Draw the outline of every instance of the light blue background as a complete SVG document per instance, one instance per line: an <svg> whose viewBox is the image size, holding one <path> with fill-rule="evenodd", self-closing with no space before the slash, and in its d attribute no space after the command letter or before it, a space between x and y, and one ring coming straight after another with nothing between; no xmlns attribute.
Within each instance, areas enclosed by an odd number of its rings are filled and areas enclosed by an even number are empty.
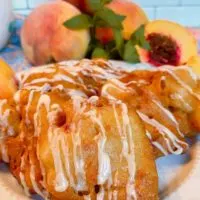
<svg viewBox="0 0 200 200"><path fill-rule="evenodd" d="M200 0L132 0L132 1L137 3L142 6L147 13L150 19L168 19L182 24L183 25L193 27L200 27ZM51 1L53 0L13 0L13 6L15 10L16 13L28 14L33 8L45 2Z"/></svg>

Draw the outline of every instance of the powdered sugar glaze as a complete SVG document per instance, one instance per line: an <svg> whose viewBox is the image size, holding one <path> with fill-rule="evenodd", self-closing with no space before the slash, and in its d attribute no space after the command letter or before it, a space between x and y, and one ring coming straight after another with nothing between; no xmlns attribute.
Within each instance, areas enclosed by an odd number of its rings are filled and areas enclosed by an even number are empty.
<svg viewBox="0 0 200 200"><path fill-rule="evenodd" d="M178 83L197 99L200 100L200 96L197 94L177 76L170 67L164 67L161 69L154 69L147 65L141 64L134 66L114 61L108 62L101 60L99 64L88 60L84 60L79 63L78 61L63 62L55 66L51 65L32 69L32 70L19 73L17 76L19 81L20 91L24 90L28 90L28 95L25 112L26 112L26 123L30 124L29 114L31 105L35 97L39 93L40 97L36 102L37 106L34 115L34 137L38 137L41 134L40 123L38 114L41 107L44 107L47 113L48 125L48 141L52 154L55 170L55 191L60 192L66 191L69 187L73 188L76 192L83 191L87 191L88 187L85 170L85 162L82 151L82 143L80 133L81 122L72 125L73 134L72 138L73 148L73 161L69 160L69 151L65 134L62 134L62 129L55 128L51 123L54 114L63 109L58 105L53 104L51 98L48 94L48 91L58 91L67 96L73 100L74 112L78 114L83 113L88 117L99 127L100 133L98 138L96 139L98 148L98 170L97 179L99 186L109 182L108 190L110 195L110 199L118 200L118 195L117 191L111 191L111 187L116 181L112 173L112 167L110 158L105 149L106 143L108 139L105 129L100 116L93 110L85 112L86 107L83 102L94 104L98 101L98 93L97 89L99 82L102 86L101 95L109 100L112 105L116 123L123 148L121 154L127 161L128 165L129 179L126 187L127 195L127 200L137 199L137 192L134 185L136 169L133 135L129 118L127 105L109 93L109 88L113 88L121 92L130 90L129 85L119 81L125 75L135 70L164 71L171 75ZM152 144L160 150L166 155L169 152L175 154L180 154L184 151L182 145L188 145L181 141L168 129L155 120L150 119L145 114L138 111L138 114L143 121L157 128L161 135L166 138L167 149L160 144L152 140ZM47 199L48 194L41 190L35 179L35 167L32 161L30 161L31 168L30 175L35 192ZM168 111L157 101L152 102L167 115L170 120L174 123L178 132L182 135L177 122L173 114ZM22 159L20 177L22 186L28 195L29 189L24 178L23 170L24 166L23 156ZM1 111L4 102L0 102L0 114L3 118L3 126L7 126L7 116L9 111ZM97 195L97 200L104 200L106 188L102 187ZM8 161L6 154L6 149L1 141L1 152L4 153L4 160ZM85 77L90 78L96 87L92 87L86 84ZM15 101L18 105L21 99L21 95L19 91L15 96ZM72 161L75 169L75 177L72 175L71 163ZM82 197L87 200L92 199L89 193ZM117 113L116 109L116 105L120 105L121 109L121 113ZM195 82L198 78L190 71L191 76ZM119 121L119 115L121 115L123 120L122 125ZM40 166L45 178L45 172L42 165ZM44 77L35 78L34 76L40 74ZM148 131L147 136L152 139L151 135ZM61 154L64 154L64 161L62 161ZM178 149L174 152L173 145ZM111 83L105 84L108 80ZM36 150L39 151L39 145ZM139 84L147 84L142 82Z"/></svg>

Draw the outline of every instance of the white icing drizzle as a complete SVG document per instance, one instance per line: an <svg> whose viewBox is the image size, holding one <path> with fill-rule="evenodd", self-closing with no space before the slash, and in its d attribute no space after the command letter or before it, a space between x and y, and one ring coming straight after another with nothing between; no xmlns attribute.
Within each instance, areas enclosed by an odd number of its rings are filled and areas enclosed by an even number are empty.
<svg viewBox="0 0 200 200"><path fill-rule="evenodd" d="M101 185L102 185L112 177L111 166L110 159L109 155L105 152L105 146L107 141L106 132L102 122L101 115L97 116L96 110L91 110L85 114L87 115L85 116L89 116L92 121L96 124L97 124L100 130L99 134L97 138L98 148L98 178L97 176L98 184Z"/></svg>
<svg viewBox="0 0 200 200"><path fill-rule="evenodd" d="M37 122L38 118L37 120L38 116L37 118L39 111L39 110L43 104L45 107L47 112L49 111L50 107L50 103L51 101L49 96L45 94L44 94L42 95L41 95L38 101L36 112L34 118L35 129L35 133L34 136L39 136L40 129Z"/></svg>
<svg viewBox="0 0 200 200"><path fill-rule="evenodd" d="M163 153L163 155L167 156L168 154L168 153L162 145L157 142L152 140L152 137L150 133L146 130L146 134L147 136L155 147Z"/></svg>
<svg viewBox="0 0 200 200"><path fill-rule="evenodd" d="M42 105L44 105L45 106L47 111L49 110L50 104L50 99L48 95L42 94L44 95L41 95L38 101L36 111L34 115L34 128L35 132L34 133L34 137L38 137L40 135L41 129L40 127L42 126L41 121L42 120L38 120L39 114L39 110ZM44 186L42 187L45 187L46 173L46 172L41 160L40 161L39 157L40 159L39 144L37 141L36 150L36 154L39 161L41 172L43 179L44 180L40 183ZM45 193L47 193L46 196L48 196L48 192Z"/></svg>
<svg viewBox="0 0 200 200"><path fill-rule="evenodd" d="M21 91L19 89L14 95L14 100L16 104L19 104L20 102L20 97Z"/></svg>
<svg viewBox="0 0 200 200"><path fill-rule="evenodd" d="M189 74L194 81L196 82L199 78L197 74L193 72L192 68L190 67L182 66L176 67L172 67L166 66L164 67L172 71L174 71L185 70L189 72Z"/></svg>
<svg viewBox="0 0 200 200"><path fill-rule="evenodd" d="M0 141L0 146L1 150L2 160L7 163L9 162L8 151L7 153L7 148L4 142L5 142L5 136L6 138L4 131L2 131L2 133L0 129L1 136ZM5 120L5 115L3 113L3 109L2 111L3 106L7 103L7 100L1 100L0 103L0 119L3 121L0 121L0 126L2 126L1 129L6 129L8 125L7 118Z"/></svg>
<svg viewBox="0 0 200 200"><path fill-rule="evenodd" d="M104 127L102 122L101 115L97 116L96 110L90 110L90 111L85 114L85 115L90 117L90 118L94 123L98 125L99 129L99 135L95 138L97 139L98 151L98 172L97 181L98 185L101 185L101 188L98 194L97 195L97 200L103 200L104 198L105 192L103 186L108 180L108 190L109 190L112 184L112 176L111 163L109 155L107 154L105 150L107 139L106 135L106 131Z"/></svg>
<svg viewBox="0 0 200 200"><path fill-rule="evenodd" d="M75 184L75 183L71 170L70 165L69 154L69 150L66 137L64 136L62 140L61 141L61 149L64 156L64 164L67 176L68 176L69 184L72 188L76 189Z"/></svg>
<svg viewBox="0 0 200 200"><path fill-rule="evenodd" d="M36 180L35 179L35 166L32 161L30 157L30 178L34 191L38 194L44 198L45 198L45 196L41 190L40 189Z"/></svg>
<svg viewBox="0 0 200 200"><path fill-rule="evenodd" d="M14 135L14 131L13 127L9 124L8 119L8 118L10 115L11 110L10 109L6 109L3 113L3 105L4 107L7 103L7 101L5 98L4 100L0 100L0 120L1 118L0 122L0 126L5 129L7 129L7 132L9 136L13 136Z"/></svg>
<svg viewBox="0 0 200 200"><path fill-rule="evenodd" d="M138 81L133 80L127 83L125 83L126 86L130 86L131 84L135 84L139 86L146 85L148 85L148 82L144 80L136 80Z"/></svg>
<svg viewBox="0 0 200 200"><path fill-rule="evenodd" d="M86 191L88 188L85 175L84 165L84 161L81 142L81 120L76 124L72 124L73 159L77 181L76 185L71 169L69 157L69 147L67 143L67 136L63 133L61 128L53 127L51 121L55 113L54 111L59 109L58 105L51 106L51 100L49 96L42 94L50 90L58 90L66 92L72 98L75 112L79 114L84 112L86 107L84 101L87 97L84 91L66 88L62 84L56 82L63 81L72 84L92 93L96 94L95 89L90 87L84 83L84 79L81 75L92 79L100 83L106 80L111 82L103 86L101 94L112 102L117 128L121 139L122 147L121 155L127 160L128 166L129 178L126 186L127 200L137 199L137 195L135 189L135 174L136 170L135 161L135 154L132 130L128 114L128 110L127 106L108 92L108 87L122 92L131 90L127 87L131 84L147 84L145 80L131 81L125 84L116 79L124 75L120 74L120 69L116 69L109 62L101 61L98 67L98 62L92 62L88 60L83 61L65 62L55 67L51 65L44 67L35 68L27 72L25 72L17 75L20 82L20 87L31 91L30 92L26 109L26 122L29 122L28 116L28 112L30 108L35 91L41 92L40 100L38 100L36 112L34 116L35 137L39 136L41 129L41 122L38 118L39 110L43 104L47 110L49 124L48 135L48 140L52 153L56 173L55 184L55 190L58 192L65 192L69 186L73 188L77 191ZM97 138L98 152L98 184L103 185L108 181L108 198L118 200L118 190L109 191L113 183L111 165L109 156L106 152L106 144L107 140L106 131L101 118L101 115L97 115L96 110L91 110L85 115L90 117L93 122L98 125L100 131ZM155 127L162 135L166 142L169 152L176 154L182 153L183 149L182 145L188 145L176 137L171 131L155 120L150 118L142 113L138 112L141 118L147 123ZM184 88L191 94L200 100L200 96L194 93L192 89L181 80L177 75L172 73L167 67L161 71L167 71ZM72 76L65 75L60 72L51 78L37 78L27 83L26 82L31 75L40 73L43 74L52 74L61 70ZM175 124L179 134L183 136L179 129L178 123L173 115L158 102L154 102L171 120ZM43 195L38 186L35 180L35 166L31 163L30 177L34 189L38 194ZM29 193L23 173L20 171L20 180L27 194ZM102 186L97 196L97 200L104 200L105 196L105 188ZM168 153L158 142L152 141L152 144L160 150L163 154L167 155ZM87 103L95 105L98 100L98 96L94 96L87 100ZM120 124L119 115L116 110L116 104L121 105L122 117L122 121ZM20 92L15 94L15 103L20 103ZM11 111L5 111L3 116L6 120ZM193 79L198 80L191 71L187 69ZM40 162L43 177L45 177L45 171ZM84 200L91 200L90 195L85 195ZM22 157L21 168L24 168L24 157ZM118 182L117 175L114 180L115 187ZM172 149L172 143L177 148L176 152ZM39 147L37 143L37 155L39 159ZM147 136L152 140L151 134L147 132ZM0 118L2 106L0 100ZM180 98L176 93L173 98ZM33 84L44 84L41 86L36 86ZM186 101L184 105L190 106ZM104 64L107 66L101 66L100 64ZM3 124L7 121L3 119ZM50 86L51 83L56 86ZM5 152L6 148L1 151Z"/></svg>
<svg viewBox="0 0 200 200"><path fill-rule="evenodd" d="M122 90L126 91L130 91L130 89L125 86L127 85L122 82L116 79L112 79L111 82L112 83L116 85L116 86Z"/></svg>
<svg viewBox="0 0 200 200"><path fill-rule="evenodd" d="M73 97L77 96L85 98L87 98L86 94L80 90L76 90L72 89L70 90L69 91L68 89L67 94L73 98Z"/></svg>
<svg viewBox="0 0 200 200"><path fill-rule="evenodd" d="M52 65L50 66L49 64L48 66L44 66L35 68L30 69L32 70L25 71L21 73L19 73L18 72L17 77L20 82L21 83L23 84L31 75L38 74L49 74L54 73L56 72L56 68L55 70Z"/></svg>
<svg viewBox="0 0 200 200"><path fill-rule="evenodd" d="M175 94L171 94L170 97L175 100L179 100L186 109L190 112L193 110L192 106L187 102L186 102L182 96L180 94L176 93Z"/></svg>
<svg viewBox="0 0 200 200"><path fill-rule="evenodd" d="M124 85L122 83L121 85L120 81L116 81L113 83L120 83L120 84L119 84L116 86L111 83L109 83L103 86L102 91L102 96L106 97L110 100L117 100L117 99L107 92L108 88L112 88L123 92L124 91L125 91ZM178 123L173 115L158 102L157 102L153 100L156 105L166 114L172 121L175 125L178 132L181 137L185 137L184 136L181 132L179 128L179 127ZM170 150L170 152L177 154L181 152L174 152L172 147L171 146L169 140L168 142L168 138L165 138L166 142L167 143ZM157 147L159 149L161 149L161 145L159 143L155 142L154 143L153 145ZM179 149L179 147L177 147L177 143L172 143L176 146L175 147ZM170 130L172 136L177 137L171 132ZM162 148L162 152L164 152L164 154L166 154L166 151L163 151L163 149ZM184 143L184 142L181 144L187 145L187 143ZM179 143L183 141L181 141L179 140ZM118 99L118 103L120 102Z"/></svg>
<svg viewBox="0 0 200 200"><path fill-rule="evenodd" d="M135 189L135 174L136 170L135 161L135 153L134 146L132 129L130 124L130 120L128 114L128 110L127 105L121 102L119 105L121 106L122 111L122 115L123 123L121 127L120 122L118 114L116 110L116 106L117 105L113 104L113 109L116 122L119 134L121 139L122 145L122 154L126 159L128 164L129 178L126 188L127 196L127 200L130 200L134 198L135 200L137 199L137 195Z"/></svg>
<svg viewBox="0 0 200 200"><path fill-rule="evenodd" d="M52 87L52 90L56 90L57 89L61 91L63 91L65 89L63 85L60 84L54 87Z"/></svg>
<svg viewBox="0 0 200 200"><path fill-rule="evenodd" d="M114 186L117 187L119 186L119 182L118 178L119 174L119 171L117 170L114 177ZM112 194L113 199L116 200L118 199L118 190L114 189L113 193ZM121 157L120 160L121 162Z"/></svg>
<svg viewBox="0 0 200 200"><path fill-rule="evenodd" d="M84 162L82 149L80 133L81 125L81 121L79 121L78 124L72 124L72 134L73 150L73 156L75 171L76 176L77 180L76 191L87 191L88 189L86 179L85 171L84 166Z"/></svg>
<svg viewBox="0 0 200 200"><path fill-rule="evenodd" d="M29 124L30 124L29 116L28 116L30 108L34 95L35 91L33 90L31 90L29 96L28 95L28 100L26 108L26 123Z"/></svg>
<svg viewBox="0 0 200 200"><path fill-rule="evenodd" d="M81 145L80 130L80 121L77 128L74 123L73 125L72 123L72 130L73 152L75 172L77 179L77 185L75 185L73 177L71 174L70 165L68 159L69 159L68 154L68 149L66 144L65 143L65 139L61 130L57 128L55 131L50 125L49 132L49 141L51 148L51 149L53 156L55 169L56 173L55 190L59 192L63 192L67 189L69 185L73 187L77 192L80 191L87 191L87 186L84 167L84 162L83 158ZM79 113L84 111L84 105L81 109L82 98L78 96L73 99L75 112ZM51 111L48 116L50 122L52 118L54 117L50 116L55 114L55 112ZM65 157L64 163L62 163L61 154L63 153ZM68 177L69 177L69 182L67 179L65 175L65 170ZM58 107L52 106L52 108L56 109ZM65 168L64 170L63 166L64 164ZM62 153L61 151L62 148Z"/></svg>
<svg viewBox="0 0 200 200"><path fill-rule="evenodd" d="M97 96L93 96L88 99L88 103L93 104L91 105L96 105L97 101L98 103L99 97Z"/></svg>
<svg viewBox="0 0 200 200"><path fill-rule="evenodd" d="M123 152L124 156L127 160L128 164L129 176L129 181L128 181L126 189L127 189L127 200L130 200L134 198L136 200L137 200L137 195L135 189L135 174L136 170L135 159L135 154L133 136L132 129L130 124L130 120L128 114L128 109L126 104L123 103L121 104L122 108L123 126L123 135L126 135L127 133L127 139L126 143L123 147ZM128 145L127 147L125 146Z"/></svg>
<svg viewBox="0 0 200 200"><path fill-rule="evenodd" d="M116 190L114 191L113 192L113 197L112 195L113 199L114 200L118 200L118 191Z"/></svg>
<svg viewBox="0 0 200 200"><path fill-rule="evenodd" d="M56 175L55 182L55 190L58 192L64 192L68 187L68 182L65 176L62 162L61 157L61 142L62 138L61 133L62 135L61 129L52 127L51 123L51 119L55 116L51 116L54 115L56 111L50 112L50 107L51 101L49 96L47 95L41 95L41 96L38 102L37 109L37 113L42 105L44 105L48 114L49 129L48 130L48 140L52 154L53 158ZM55 106L52 108L56 108Z"/></svg>
<svg viewBox="0 0 200 200"><path fill-rule="evenodd" d="M91 199L90 195L84 195L84 200L91 200Z"/></svg>
<svg viewBox="0 0 200 200"><path fill-rule="evenodd" d="M28 186L27 186L24 174L23 175L22 171L25 167L25 163L24 156L22 156L21 160L20 171L19 175L21 183L24 189L25 194L28 196L30 196L30 194Z"/></svg>
<svg viewBox="0 0 200 200"><path fill-rule="evenodd" d="M120 75L117 75L116 72L120 70L116 69L114 69L112 65L104 62L103 64L106 65L105 68L98 66L97 63L92 62L87 60L82 60L79 65L66 67L62 67L61 69L62 69L68 73L74 76L77 76L78 73L80 73L84 75L85 76L91 77L95 80L106 80L110 79L115 78Z"/></svg>
<svg viewBox="0 0 200 200"><path fill-rule="evenodd" d="M41 91L42 95L43 94L51 90L53 88L47 83L46 83L42 86Z"/></svg>
<svg viewBox="0 0 200 200"><path fill-rule="evenodd" d="M187 143L182 141L175 136L168 128L164 126L154 119L151 119L146 115L138 111L137 112L138 114L143 121L156 128L163 137L165 140L167 144L169 152L177 155L182 154L184 149L183 148L181 145L183 145L187 147L188 145ZM173 150L171 144L172 142L173 146L177 148L177 150ZM171 142L168 141L170 140Z"/></svg>
<svg viewBox="0 0 200 200"><path fill-rule="evenodd" d="M184 134L180 131L179 124L173 114L168 110L159 102L153 99L152 102L158 106L169 118L170 120L171 118L171 121L175 124L177 132L178 132L181 137L184 137Z"/></svg>
<svg viewBox="0 0 200 200"><path fill-rule="evenodd" d="M59 192L63 192L67 190L69 183L68 185L68 180L66 179L64 170L61 157L61 150L60 146L62 138L61 134L62 134L60 129L56 128L55 130L50 124L50 127L48 133L48 137L49 143L51 150L54 162L55 171L56 175L55 182L55 191Z"/></svg>
<svg viewBox="0 0 200 200"><path fill-rule="evenodd" d="M102 187L101 187L99 192L97 193L96 200L104 200L105 192L104 188Z"/></svg>
<svg viewBox="0 0 200 200"><path fill-rule="evenodd" d="M25 84L25 87L31 85L41 83L54 83L56 81L62 81L74 84L74 85L78 85L77 84L74 80L67 76L59 74L56 75L52 78L41 78L35 79L30 82Z"/></svg>
<svg viewBox="0 0 200 200"><path fill-rule="evenodd" d="M102 87L101 96L109 99L110 100L117 100L115 97L108 93L110 92L106 91L110 88L112 88L122 92L124 92L124 90L116 86L111 83L107 83L109 84L106 84Z"/></svg>
<svg viewBox="0 0 200 200"><path fill-rule="evenodd" d="M161 80L160 78L161 81L166 81L166 76L161 76Z"/></svg>
<svg viewBox="0 0 200 200"><path fill-rule="evenodd" d="M169 69L167 68L163 68L158 70L163 71L164 71L169 73L180 85L188 91L191 95L195 97L199 100L200 100L200 95L196 94L198 93L193 92L192 88L188 85L186 84L185 83L183 80L182 81L180 77L179 77Z"/></svg>
<svg viewBox="0 0 200 200"><path fill-rule="evenodd" d="M19 79L21 82L21 88L23 85L24 82L25 84L24 87L32 87L30 86L35 84L50 83L54 83L58 81L63 81L71 83L74 85L82 87L85 90L93 93L96 94L96 92L94 89L90 89L86 87L86 85L83 79L78 75L82 74L85 76L90 77L96 81L100 82L103 81L123 76L121 75L123 74L119 73L121 70L113 68L113 66L112 65L105 62L100 63L101 67L96 64L92 62L87 60L84 60L78 65L73 66L72 63L62 63L65 64L65 67L62 66L62 64L55 66L59 69L63 70L69 74L73 76L73 78L63 74L57 74L55 75L51 78L37 78L32 80L32 81L25 83L25 78L26 80L31 74L38 73L54 73L55 69L51 68L54 66L41 67L37 68L37 70L33 69L28 72L22 73L23 74L18 74ZM25 77L23 78L19 78L23 76ZM74 62L72 62L76 64L78 63ZM101 65L104 64L104 66Z"/></svg>

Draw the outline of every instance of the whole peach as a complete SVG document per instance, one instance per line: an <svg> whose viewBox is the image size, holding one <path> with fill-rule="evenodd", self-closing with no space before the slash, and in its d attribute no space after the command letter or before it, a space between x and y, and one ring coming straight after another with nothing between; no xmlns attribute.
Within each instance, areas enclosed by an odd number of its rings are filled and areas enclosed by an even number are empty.
<svg viewBox="0 0 200 200"><path fill-rule="evenodd" d="M142 8L132 2L124 0L114 0L109 4L106 6L116 13L127 17L125 19L123 22L123 38L127 40L130 39L131 34L138 28L143 24L144 24L148 23L148 19L145 13L142 9ZM112 40L113 40L113 34L112 29L108 28L98 28L96 31L96 38L100 40L104 44Z"/></svg>
<svg viewBox="0 0 200 200"><path fill-rule="evenodd" d="M89 5L89 0L64 0L64 1L69 3L75 6L83 12L86 13L92 13L91 9Z"/></svg>
<svg viewBox="0 0 200 200"><path fill-rule="evenodd" d="M37 8L29 15L25 21L24 25L21 32L21 41L24 52L29 61L34 65L39 65L49 63L53 61L59 62L60 61L74 59L80 59L84 57L86 53L90 39L89 30L71 30L64 27L63 23L67 20L81 13L77 8L70 4L63 1L56 1L44 4Z"/></svg>
<svg viewBox="0 0 200 200"><path fill-rule="evenodd" d="M64 1L69 3L73 5L79 9L82 9L80 7L81 3L80 5L81 0L64 0Z"/></svg>
<svg viewBox="0 0 200 200"><path fill-rule="evenodd" d="M0 60L0 99L7 99L13 96L14 94L17 90L17 86L15 77L15 73L13 71L6 62L1 59Z"/></svg>

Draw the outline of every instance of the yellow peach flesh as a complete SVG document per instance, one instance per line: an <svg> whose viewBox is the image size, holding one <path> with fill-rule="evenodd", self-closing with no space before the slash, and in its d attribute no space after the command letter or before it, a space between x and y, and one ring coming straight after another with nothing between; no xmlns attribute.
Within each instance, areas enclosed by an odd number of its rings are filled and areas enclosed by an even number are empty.
<svg viewBox="0 0 200 200"><path fill-rule="evenodd" d="M15 78L15 74L14 73L7 63L1 59L0 60L0 99L7 99L13 96L14 94L17 90L17 86Z"/></svg>
<svg viewBox="0 0 200 200"><path fill-rule="evenodd" d="M180 25L176 23L165 20L155 20L157 21L153 21L147 24L145 30L145 35L147 39L148 37L148 36L155 33L156 34L165 36L172 39L174 41L176 41L178 48L179 46L180 52L180 60L178 61L178 65L182 65L187 63L190 58L197 55L197 43L193 35L186 29Z"/></svg>
<svg viewBox="0 0 200 200"><path fill-rule="evenodd" d="M196 74L200 76L200 56L195 56L197 57L193 57L188 61L187 65L192 68L192 69Z"/></svg>

